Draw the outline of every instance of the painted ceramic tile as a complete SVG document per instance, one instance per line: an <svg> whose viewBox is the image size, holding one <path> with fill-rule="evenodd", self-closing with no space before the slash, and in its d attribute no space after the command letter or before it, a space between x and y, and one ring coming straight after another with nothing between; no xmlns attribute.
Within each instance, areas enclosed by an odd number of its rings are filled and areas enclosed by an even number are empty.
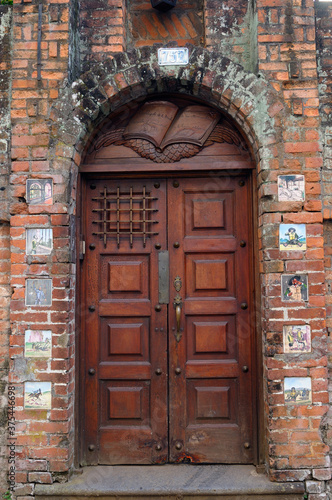
<svg viewBox="0 0 332 500"><path fill-rule="evenodd" d="M27 203L32 204L44 204L53 205L53 179L28 179L26 187L26 197Z"/></svg>
<svg viewBox="0 0 332 500"><path fill-rule="evenodd" d="M24 409L51 409L51 382L25 382L24 405Z"/></svg>
<svg viewBox="0 0 332 500"><path fill-rule="evenodd" d="M26 306L50 306L52 303L52 279L26 279Z"/></svg>
<svg viewBox="0 0 332 500"><path fill-rule="evenodd" d="M26 229L26 255L48 255L51 253L53 246L53 230L51 229L37 228L39 229Z"/></svg>
<svg viewBox="0 0 332 500"><path fill-rule="evenodd" d="M52 339L52 331L30 330L25 330L25 357L51 357Z"/></svg>
<svg viewBox="0 0 332 500"><path fill-rule="evenodd" d="M284 396L286 404L296 404L303 405L312 403L312 398L311 377L284 377Z"/></svg>
<svg viewBox="0 0 332 500"><path fill-rule="evenodd" d="M305 180L303 175L282 175L278 177L278 201L304 201L305 197Z"/></svg>
<svg viewBox="0 0 332 500"><path fill-rule="evenodd" d="M288 325L283 327L284 353L290 353L311 352L311 333L309 325Z"/></svg>
<svg viewBox="0 0 332 500"><path fill-rule="evenodd" d="M293 250L306 250L306 224L279 224L279 246L280 250L284 250L288 251Z"/></svg>
<svg viewBox="0 0 332 500"><path fill-rule="evenodd" d="M291 302L302 301L308 301L308 275L281 275L281 288L282 300Z"/></svg>

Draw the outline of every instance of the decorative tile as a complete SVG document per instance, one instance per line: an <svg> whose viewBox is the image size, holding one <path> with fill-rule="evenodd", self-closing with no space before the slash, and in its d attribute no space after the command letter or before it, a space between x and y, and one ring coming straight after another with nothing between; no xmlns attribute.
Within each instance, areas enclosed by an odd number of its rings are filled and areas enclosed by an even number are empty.
<svg viewBox="0 0 332 500"><path fill-rule="evenodd" d="M304 274L298 274L294 275L281 275L281 300L289 302L308 301L308 276Z"/></svg>
<svg viewBox="0 0 332 500"><path fill-rule="evenodd" d="M279 248L283 251L306 250L306 224L279 224Z"/></svg>
<svg viewBox="0 0 332 500"><path fill-rule="evenodd" d="M40 204L44 204L53 205L53 179L28 179L26 186L26 197L27 203L33 205Z"/></svg>
<svg viewBox="0 0 332 500"><path fill-rule="evenodd" d="M311 331L309 325L285 325L283 328L283 333L284 353L292 353L311 352Z"/></svg>
<svg viewBox="0 0 332 500"><path fill-rule="evenodd" d="M52 341L52 331L35 330L25 330L25 357L38 357L42 358L47 357L51 357Z"/></svg>
<svg viewBox="0 0 332 500"><path fill-rule="evenodd" d="M52 303L52 279L26 279L26 285L25 302L27 306L50 306Z"/></svg>
<svg viewBox="0 0 332 500"><path fill-rule="evenodd" d="M51 382L25 382L24 399L24 409L39 409L44 410L51 409L51 391L52 387Z"/></svg>
<svg viewBox="0 0 332 500"><path fill-rule="evenodd" d="M53 246L53 229L43 229L45 228L30 229L30 228L26 230L26 255L48 255L52 252Z"/></svg>
<svg viewBox="0 0 332 500"><path fill-rule="evenodd" d="M279 175L278 178L278 201L305 201L305 179L303 175Z"/></svg>
<svg viewBox="0 0 332 500"><path fill-rule="evenodd" d="M312 394L311 377L284 377L284 396L286 404L295 405L307 405L312 403Z"/></svg>

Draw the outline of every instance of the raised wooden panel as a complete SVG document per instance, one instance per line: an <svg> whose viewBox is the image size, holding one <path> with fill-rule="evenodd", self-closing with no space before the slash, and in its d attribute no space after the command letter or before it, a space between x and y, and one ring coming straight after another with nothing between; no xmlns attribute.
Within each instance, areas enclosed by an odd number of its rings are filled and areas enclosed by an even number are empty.
<svg viewBox="0 0 332 500"><path fill-rule="evenodd" d="M197 419L202 419L200 418L209 419L225 418L229 419L230 412L229 407L229 387L196 387L196 415Z"/></svg>
<svg viewBox="0 0 332 500"><path fill-rule="evenodd" d="M227 322L216 322L208 321L206 322L202 321L193 323L194 329L195 352L196 354L205 353L223 353L227 351Z"/></svg>
<svg viewBox="0 0 332 500"><path fill-rule="evenodd" d="M187 342L187 358L189 363L192 360L198 361L203 359L206 363L210 360L226 360L228 365L230 361L238 362L238 351L237 322L235 314L218 315L205 317L196 315L188 317L186 322Z"/></svg>
<svg viewBox="0 0 332 500"><path fill-rule="evenodd" d="M109 327L109 355L123 354L121 355L131 354L142 355L142 331L143 327L142 323L130 324L112 324L108 325Z"/></svg>
<svg viewBox="0 0 332 500"><path fill-rule="evenodd" d="M206 297L208 293L208 298L217 297L234 297L235 290L234 277L234 253L212 253L206 254L200 253L188 253L186 256L186 290L187 298L196 297Z"/></svg>
<svg viewBox="0 0 332 500"><path fill-rule="evenodd" d="M100 266L101 296L102 299L136 299L134 300L148 299L150 295L149 270L150 261L148 255L138 254L134 255L114 254L102 254Z"/></svg>
<svg viewBox="0 0 332 500"><path fill-rule="evenodd" d="M142 361L149 361L149 336L150 322L149 318L137 317L101 317L100 358L102 362Z"/></svg>
<svg viewBox="0 0 332 500"><path fill-rule="evenodd" d="M192 200L193 224L193 229L224 228L225 223L224 218L224 200L215 199L207 200L196 199Z"/></svg>
<svg viewBox="0 0 332 500"><path fill-rule="evenodd" d="M142 262L128 262L118 261L120 262L109 263L109 292L142 292Z"/></svg>
<svg viewBox="0 0 332 500"><path fill-rule="evenodd" d="M227 285L227 260L217 260L213 261L205 260L194 260L195 274L195 290L222 290L226 289Z"/></svg>
<svg viewBox="0 0 332 500"><path fill-rule="evenodd" d="M109 419L141 419L141 396L142 388L137 387L119 388L108 388L109 396Z"/></svg>
<svg viewBox="0 0 332 500"><path fill-rule="evenodd" d="M219 189L218 184L214 179L201 179L201 185L197 188L192 190L184 191L184 215L185 227L184 236L191 236L209 238L216 236L230 236L234 235L234 193L230 190L224 190Z"/></svg>
<svg viewBox="0 0 332 500"><path fill-rule="evenodd" d="M188 426L200 426L207 425L221 426L225 424L237 424L237 418L238 387L236 379L216 379L212 381L205 379L191 379L187 380L188 414Z"/></svg>
<svg viewBox="0 0 332 500"><path fill-rule="evenodd" d="M148 425L150 418L150 383L147 381L141 381L129 380L127 381L116 380L112 381L101 381L101 424L108 427L111 426L139 426L144 420L144 425Z"/></svg>

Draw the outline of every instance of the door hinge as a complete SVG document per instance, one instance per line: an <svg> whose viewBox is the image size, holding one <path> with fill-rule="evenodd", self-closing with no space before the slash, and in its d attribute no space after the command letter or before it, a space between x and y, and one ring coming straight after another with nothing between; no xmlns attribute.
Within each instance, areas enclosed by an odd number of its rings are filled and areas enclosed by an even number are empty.
<svg viewBox="0 0 332 500"><path fill-rule="evenodd" d="M80 240L79 245L79 259L82 260L84 259L85 251L85 240Z"/></svg>

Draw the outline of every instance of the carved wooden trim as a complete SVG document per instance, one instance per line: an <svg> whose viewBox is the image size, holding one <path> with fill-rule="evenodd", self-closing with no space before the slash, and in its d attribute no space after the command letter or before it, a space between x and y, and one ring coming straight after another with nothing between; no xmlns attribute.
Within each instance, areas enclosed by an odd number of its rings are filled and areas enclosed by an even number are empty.
<svg viewBox="0 0 332 500"><path fill-rule="evenodd" d="M130 147L142 157L149 159L157 163L171 163L176 162L184 158L189 158L196 155L200 151L200 147L196 145L183 143L173 144L168 146L162 151L157 149L153 144L146 140L140 139L133 139L123 143L128 147Z"/></svg>

